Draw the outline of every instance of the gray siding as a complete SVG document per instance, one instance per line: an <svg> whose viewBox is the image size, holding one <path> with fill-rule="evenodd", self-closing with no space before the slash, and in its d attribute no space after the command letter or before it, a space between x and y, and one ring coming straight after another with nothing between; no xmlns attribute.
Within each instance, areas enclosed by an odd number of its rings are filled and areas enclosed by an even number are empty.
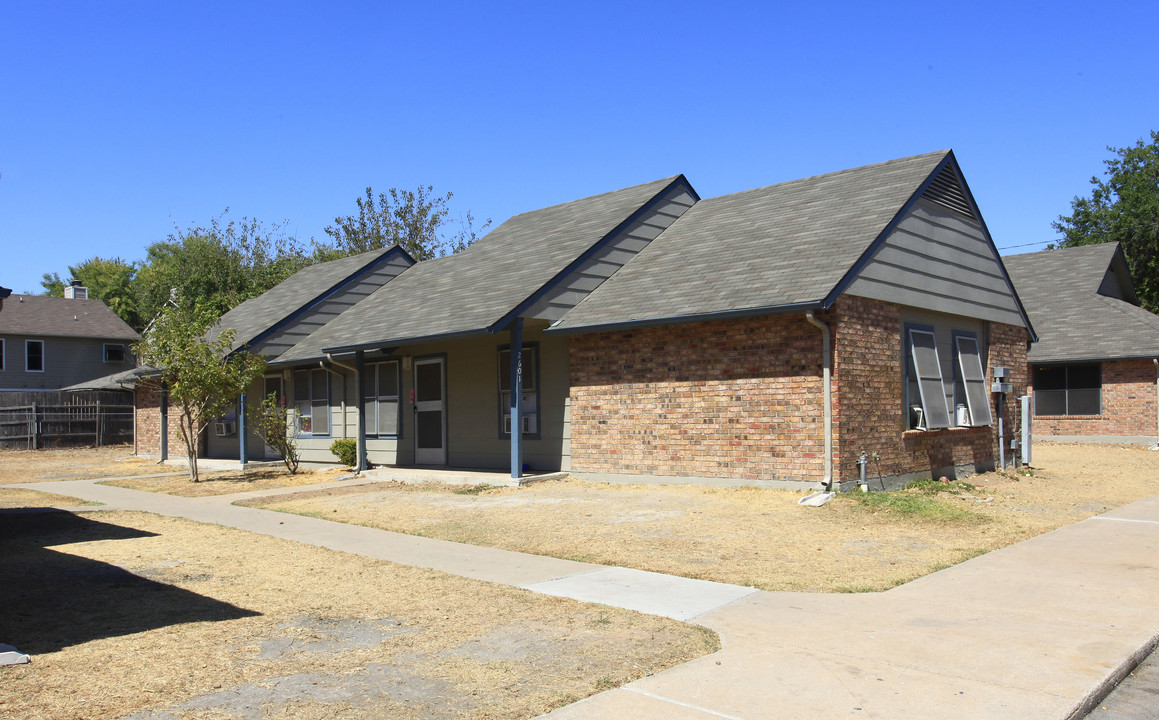
<svg viewBox="0 0 1159 720"><path fill-rule="evenodd" d="M24 335L4 335L3 340L3 369L0 373L0 389L56 389L134 368L136 364L131 354L131 341L60 337L43 337ZM44 342L44 372L25 372L25 340L40 340ZM104 363L103 345L108 342L124 345L126 352L126 361L122 363Z"/></svg>
<svg viewBox="0 0 1159 720"><path fill-rule="evenodd" d="M695 198L687 185L682 183L671 188L661 197L649 213L618 233L592 257L581 266L566 276L539 301L524 313L524 317L554 321L560 318L644 248L695 203Z"/></svg>
<svg viewBox="0 0 1159 720"><path fill-rule="evenodd" d="M1018 325L1024 324L998 260L987 239L980 222L922 198L884 242L847 290L849 294L950 314Z"/></svg>
<svg viewBox="0 0 1159 720"><path fill-rule="evenodd" d="M254 346L251 350L273 357L280 355L390 281L409 266L403 257L392 253L383 257L387 259L370 271L334 291L315 306L291 321L270 336Z"/></svg>

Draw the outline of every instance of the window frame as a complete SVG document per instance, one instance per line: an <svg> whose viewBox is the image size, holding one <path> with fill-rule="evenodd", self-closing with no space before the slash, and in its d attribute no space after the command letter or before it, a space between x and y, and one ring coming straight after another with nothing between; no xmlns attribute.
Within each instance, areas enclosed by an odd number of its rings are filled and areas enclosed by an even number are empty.
<svg viewBox="0 0 1159 720"><path fill-rule="evenodd" d="M1094 418L1103 415L1103 383L1102 362L1079 362L1077 363L1057 363L1033 365L1031 373L1034 392L1033 413L1034 417ZM1071 412L1071 392L1078 390L1089 390L1096 389L1098 393L1098 405L1095 413L1077 413ZM1070 373L1073 368L1095 368L1098 375L1098 381L1097 388L1085 388L1071 387ZM1063 413L1040 413L1038 406L1039 397L1041 392L1057 392L1062 390L1064 403ZM1041 388L1039 372L1041 368L1062 369L1065 374L1062 388Z"/></svg>
<svg viewBox="0 0 1159 720"><path fill-rule="evenodd" d="M25 339L25 372L34 373L42 373L46 371L46 354L45 343L43 340ZM34 345L39 345L40 349L40 365L39 369L33 369L29 367L29 361L31 357L30 352L30 348Z"/></svg>
<svg viewBox="0 0 1159 720"><path fill-rule="evenodd" d="M941 371L941 358L937 351L937 338L934 326L910 323L905 323L904 328L904 345L905 351L903 381L905 390L904 397L905 401L904 416L906 429L927 431L946 429L952 427L953 419L946 404L945 381ZM916 332L931 337L937 375L923 378L918 360L915 355L913 337ZM936 380L941 391L936 396L941 407L934 410L941 409L945 414L945 424L932 425L930 410L933 400L927 400L926 393L929 388L923 385L923 379L927 384ZM916 404L922 408L924 427L920 428L911 422L911 407ZM910 394L910 379L917 381L918 393L917 404ZM912 366L913 375L909 374Z"/></svg>
<svg viewBox="0 0 1159 720"><path fill-rule="evenodd" d="M298 417L296 431L297 437L330 437L332 433L332 419L330 415L330 381L329 372L322 368L304 368L295 370L293 374L294 406ZM315 420L316 416L325 418L325 431L317 431ZM301 375L305 376L306 397L299 397L300 379ZM325 407L324 413L320 415L315 411L319 407ZM318 397L319 385L324 391L324 397ZM314 380L319 377L324 377L324 381L319 383ZM305 429L308 421L310 429Z"/></svg>
<svg viewBox="0 0 1159 720"><path fill-rule="evenodd" d="M103 343L103 349L102 354L104 363L109 364L125 364L128 360L127 347L122 343ZM109 356L109 352L111 348L119 348L121 356L119 360L111 360Z"/></svg>
<svg viewBox="0 0 1159 720"><path fill-rule="evenodd" d="M401 364L397 359L373 362L364 364L363 375L360 389L363 409L366 415L364 424L366 437L389 439L400 439L402 435L402 387ZM381 433L382 405L384 400L388 402L393 401L395 405L395 433ZM380 368L386 365L394 365L395 395L382 395ZM374 414L374 432L369 431L372 405ZM373 377L373 393L368 392L367 379Z"/></svg>
<svg viewBox="0 0 1159 720"><path fill-rule="evenodd" d="M988 427L994 424L993 413L990 406L990 394L987 386L988 378L983 360L983 347L974 331L953 330L951 334L953 354L954 396L954 410L951 417L952 423L956 421L956 408L960 401L966 405L970 420L970 427ZM975 347L979 379L972 380L966 379L963 365L963 355L960 343L964 339L973 342ZM982 419L970 399L968 383L980 383L982 390L983 408L986 416Z"/></svg>
<svg viewBox="0 0 1159 720"><path fill-rule="evenodd" d="M529 350L532 354L531 362L524 362L524 374L523 395L532 397L536 405L534 412L522 411L522 417L531 417L534 424L534 431L521 433L522 438L532 440L542 439L542 427L539 397L541 392L540 351L538 341L522 344L521 355L525 355ZM509 440L512 434L505 430L507 421L510 415L510 344L497 346L496 356L498 411L498 437L502 440ZM504 374L502 359L504 353L508 354L508 372ZM527 379L530 375L533 384L530 388L527 384ZM506 382L507 389L503 389ZM532 371L528 373L529 366Z"/></svg>
<svg viewBox="0 0 1159 720"><path fill-rule="evenodd" d="M6 349L6 339L1 337L0 337L0 372L4 372L6 369L5 355Z"/></svg>

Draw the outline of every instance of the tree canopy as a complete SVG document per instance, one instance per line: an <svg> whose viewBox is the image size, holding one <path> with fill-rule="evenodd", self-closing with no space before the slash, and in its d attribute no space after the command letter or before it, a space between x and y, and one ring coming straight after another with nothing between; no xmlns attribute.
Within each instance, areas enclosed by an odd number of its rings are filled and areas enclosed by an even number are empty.
<svg viewBox="0 0 1159 720"><path fill-rule="evenodd" d="M454 194L435 195L433 186L421 186L413 191L393 188L376 196L370 186L365 189L365 197L356 198L358 216L335 217L334 224L323 229L333 240L333 245L316 244L316 254L326 259L356 254L397 244L420 261L460 252L476 240L476 236L491 224L489 218L477 231L474 227L474 218L470 212L458 219L451 218L448 203Z"/></svg>
<svg viewBox="0 0 1159 720"><path fill-rule="evenodd" d="M136 272L134 265L119 258L109 258L93 257L78 264L68 266L70 280L77 280L88 289L90 298L101 300L130 326L140 329L141 325L133 285ZM56 272L44 274L41 282L47 296L63 297L66 284Z"/></svg>
<svg viewBox="0 0 1159 720"><path fill-rule="evenodd" d="M1103 178L1091 177L1092 190L1089 197L1074 197L1071 216L1061 216L1052 226L1064 236L1059 245L1063 247L1119 242L1124 250L1141 305L1152 312L1159 312L1159 131L1150 131L1151 142L1137 141L1135 145L1122 148L1107 147L1114 156L1104 162L1106 167Z"/></svg>

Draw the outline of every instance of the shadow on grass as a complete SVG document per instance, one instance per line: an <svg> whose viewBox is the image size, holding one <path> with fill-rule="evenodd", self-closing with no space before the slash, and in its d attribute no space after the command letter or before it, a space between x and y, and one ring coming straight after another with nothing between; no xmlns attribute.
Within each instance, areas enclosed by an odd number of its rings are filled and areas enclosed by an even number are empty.
<svg viewBox="0 0 1159 720"><path fill-rule="evenodd" d="M237 619L261 614L166 584L144 578L117 566L51 549L75 543L105 540L134 540L157 535L59 510L38 508L31 510L0 510L0 610L0 640L34 656L93 640L126 635L182 623Z"/></svg>

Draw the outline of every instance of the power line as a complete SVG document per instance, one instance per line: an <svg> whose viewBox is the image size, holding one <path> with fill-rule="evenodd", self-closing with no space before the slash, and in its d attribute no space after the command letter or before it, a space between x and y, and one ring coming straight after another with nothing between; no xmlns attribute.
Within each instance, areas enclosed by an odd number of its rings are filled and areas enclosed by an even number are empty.
<svg viewBox="0 0 1159 720"><path fill-rule="evenodd" d="M1057 240L1050 240L1046 241L1041 241L1021 244L1002 246L997 249L1001 250L1017 248L1039 245L1047 244L1057 242Z"/></svg>

